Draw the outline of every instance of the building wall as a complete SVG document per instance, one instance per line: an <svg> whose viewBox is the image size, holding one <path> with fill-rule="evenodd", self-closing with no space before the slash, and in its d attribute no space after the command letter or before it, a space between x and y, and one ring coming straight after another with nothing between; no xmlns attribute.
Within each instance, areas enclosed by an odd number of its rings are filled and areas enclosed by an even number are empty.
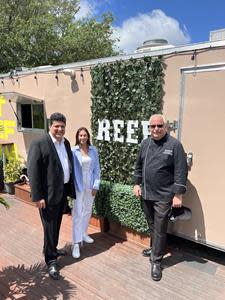
<svg viewBox="0 0 225 300"><path fill-rule="evenodd" d="M70 76L66 76L62 73L57 73L58 81L55 77L57 72L43 73L38 73L35 80L35 74L29 75L24 75L19 77L18 82L16 79L4 78L4 84L0 84L0 93L9 92L17 92L28 96L37 98L44 101L47 118L49 118L50 114L56 111L62 112L67 118L67 128L66 135L73 145L74 137L76 129L81 126L85 126L90 130L91 110L91 96L90 92L91 86L91 82L90 71L86 68L83 73L84 81L80 75L80 70L76 70L76 80L71 80ZM195 61L191 59L194 52L172 54L165 57L166 68L165 73L165 82L164 89L165 93L163 101L163 111L169 121L178 120L180 95L181 68L189 66L218 63L224 61L224 49L202 51L197 54ZM10 121L8 130L9 134L4 136L0 135L0 142L15 142L19 153L26 159L27 151L31 140L41 133L21 132L17 132L17 121L8 101L2 104L0 100L1 112L0 119ZM16 110L16 103L11 102L15 110Z"/></svg>
<svg viewBox="0 0 225 300"><path fill-rule="evenodd" d="M206 73L193 72L187 75L182 88L181 82L182 68L225 63L225 49L199 50L194 58L192 52L172 54L165 56L165 65L166 63L163 105L163 111L168 121L178 120L182 125L180 136L186 152L193 151L193 165L189 171L188 191L183 202L192 209L193 214L191 222L174 224L169 227L173 233L225 250L225 239L224 235L225 227L222 223L224 207L222 190L223 184L225 161L223 151L225 147L225 141L222 137L225 127L225 102L223 98L224 93L225 71L217 71ZM37 74L37 79L32 75L21 77L18 81L4 78L4 85L0 83L0 92L16 92L44 100L47 118L52 113L56 111L62 112L67 118L67 126L66 137L74 144L74 136L78 127L85 126L90 129L91 115L91 96L90 92L91 86L90 71L84 70L84 81L80 75L80 71L76 71L76 81L58 72L58 81L55 77L56 73ZM5 135L0 134L0 142L14 142L20 154L26 159L27 152L31 140L39 134L23 132L17 132L16 125L16 119L8 103L0 98L0 119L7 121L8 130ZM184 100L183 115L179 116L181 95ZM178 131L171 133L176 137Z"/></svg>
<svg viewBox="0 0 225 300"><path fill-rule="evenodd" d="M196 62L192 61L190 55L185 55L173 57L166 59L167 66L165 80L164 113L169 120L179 120L182 124L180 135L185 151L193 153L193 163L189 171L188 178L188 188L184 198L184 204L192 209L192 220L185 222L179 222L174 224L170 224L170 231L176 234L219 249L225 250L225 238L224 234L225 226L222 222L224 213L224 193L223 189L225 160L223 152L225 145L225 141L220 134L225 131L225 103L224 99L225 89L225 66L219 67L221 63L225 65L225 49L213 50L198 54ZM183 84L181 86L181 68L188 67L195 67L195 62L200 70L193 70L188 73L184 73ZM179 117L179 111L181 96L183 100L183 114ZM200 69L205 65L215 65L215 69L211 68ZM177 136L177 132L173 135Z"/></svg>
<svg viewBox="0 0 225 300"><path fill-rule="evenodd" d="M81 79L80 72L77 72L76 80L71 80L71 76L66 76L62 73L57 73L58 80L55 78L56 72L37 74L37 79L34 78L34 75L29 75L19 78L18 81L11 79L4 79L4 85L1 85L0 89L0 93L9 92L17 92L24 95L37 98L44 101L47 119L54 112L58 111L64 114L67 118L66 137L70 140L71 144L74 144L76 130L81 126L85 126L90 130L90 121L91 117L90 106L91 105L90 98L90 91L91 87L90 72L85 70ZM26 159L28 150L31 140L43 133L41 132L37 133L31 132L17 132L17 121L8 101L5 101L1 106L2 113L0 117L3 120L10 120L14 122L14 126L11 126L12 132L6 136L1 136L0 142L12 142L16 144L19 154ZM11 102L15 110L16 110L16 102Z"/></svg>
<svg viewBox="0 0 225 300"><path fill-rule="evenodd" d="M168 120L177 120L179 112L180 91L181 77L181 68L187 67L220 63L225 62L225 49L219 49L215 50L214 49L210 50L205 50L198 53L194 62L191 58L194 52L192 51L186 54L183 53L169 56L165 58L166 67L165 74L165 80L164 91L165 91L163 111L166 116ZM202 88L202 86L199 86L200 91Z"/></svg>

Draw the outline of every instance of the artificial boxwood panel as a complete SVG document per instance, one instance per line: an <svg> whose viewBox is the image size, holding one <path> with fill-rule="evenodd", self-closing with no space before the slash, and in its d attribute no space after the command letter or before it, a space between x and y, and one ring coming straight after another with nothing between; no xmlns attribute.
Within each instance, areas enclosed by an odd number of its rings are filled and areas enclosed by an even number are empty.
<svg viewBox="0 0 225 300"><path fill-rule="evenodd" d="M141 205L141 200L137 198L133 195L132 187L130 185L118 184L114 184L106 181L102 181L100 185L100 189L97 194L94 202L93 209L93 214L98 216L105 217L110 221L114 221L119 223L132 229L140 233L148 233L148 228Z"/></svg>
<svg viewBox="0 0 225 300"><path fill-rule="evenodd" d="M118 119L126 121L129 120L138 120L140 125L142 120L148 120L150 115L161 112L161 108L163 94L163 90L162 86L164 73L163 74L164 66L161 56L157 58L145 57L142 59L132 59L125 61L117 61L111 64L99 64L91 69L92 83L91 93L92 95L92 104L91 108L92 114L91 124L93 137L93 142L97 147L99 152L101 168L101 178L108 181L116 183L132 184L133 171L138 148L138 144L131 144L112 141L113 137L113 124L110 128L111 142L101 141L96 139L98 131L98 120L109 119L112 125L112 120ZM137 131L138 141L141 142L142 138L142 127L140 126ZM126 137L126 126L120 132Z"/></svg>
<svg viewBox="0 0 225 300"><path fill-rule="evenodd" d="M107 217L109 221L114 221L118 222L122 225L124 225L140 233L146 233L148 230L148 228L141 205L140 199L134 196L132 187L128 185L114 184L112 188L109 208L111 209L107 213Z"/></svg>
<svg viewBox="0 0 225 300"><path fill-rule="evenodd" d="M106 207L110 205L110 200L112 185L111 183L106 181L102 180L100 184L100 186L96 196L95 197L95 198L92 211L94 215L102 217L106 217L107 215L106 211L107 211L110 209Z"/></svg>

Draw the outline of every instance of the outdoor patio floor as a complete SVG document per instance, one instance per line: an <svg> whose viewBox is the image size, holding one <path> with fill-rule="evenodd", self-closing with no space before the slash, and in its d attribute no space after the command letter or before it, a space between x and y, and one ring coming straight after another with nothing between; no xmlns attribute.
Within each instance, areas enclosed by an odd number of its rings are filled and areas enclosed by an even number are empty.
<svg viewBox="0 0 225 300"><path fill-rule="evenodd" d="M35 207L16 199L12 196L4 195L12 206L7 211L0 205L0 299L21 299L26 300L55 299L82 299L86 300L99 299L113 299L120 300L125 299L129 300L136 299L161 299L186 300L205 299L225 300L225 254L216 251L209 257L202 251L196 251L175 243L170 244L169 251L164 260L163 278L159 283L151 280L148 258L143 257L141 253L145 246L129 241L125 241L106 233L102 233L96 228L89 226L89 232L95 240L95 244L84 244L81 257L78 261L71 257L71 216L64 216L60 236L60 248L67 249L68 255L59 259L61 278L57 282L48 277L41 252L43 236L38 211Z"/></svg>

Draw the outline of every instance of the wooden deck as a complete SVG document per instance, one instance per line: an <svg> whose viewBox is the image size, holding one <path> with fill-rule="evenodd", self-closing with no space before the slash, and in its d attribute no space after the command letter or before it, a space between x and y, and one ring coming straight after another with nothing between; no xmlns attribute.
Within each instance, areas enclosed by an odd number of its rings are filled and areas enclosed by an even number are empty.
<svg viewBox="0 0 225 300"><path fill-rule="evenodd" d="M151 280L148 258L144 258L141 254L143 246L133 242L125 241L106 233L102 233L92 226L88 231L95 240L94 244L85 245L82 249L82 257L78 260L71 258L71 217L65 216L63 220L60 243L60 247L67 249L69 255L60 259L61 277L59 281L54 281L47 275L41 252L42 246L42 228L37 209L29 204L17 200L12 196L8 198L11 205L9 211L0 206L0 300L21 299L26 300L55 299L82 299L86 300L99 299L113 299L120 300L125 299L129 300L136 299L178 299L188 300L208 299L225 300L225 259L222 253L218 253L209 257L201 251L197 253L189 248L184 248L177 244L170 245L169 252L164 260L163 278L159 283Z"/></svg>

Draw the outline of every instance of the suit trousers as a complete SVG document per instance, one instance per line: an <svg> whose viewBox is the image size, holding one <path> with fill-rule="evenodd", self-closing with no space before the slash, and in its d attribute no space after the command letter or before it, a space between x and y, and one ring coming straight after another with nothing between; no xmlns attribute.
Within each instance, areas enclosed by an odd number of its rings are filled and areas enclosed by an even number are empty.
<svg viewBox="0 0 225 300"><path fill-rule="evenodd" d="M39 209L41 219L43 227L44 235L44 241L43 252L45 257L45 261L48 266L49 264L57 259L57 248L59 237L59 233L63 214L65 207L67 192L67 186L65 183L64 187L64 191L62 199L57 205L50 205L52 206L46 205L46 209Z"/></svg>
<svg viewBox="0 0 225 300"><path fill-rule="evenodd" d="M72 213L73 221L73 243L78 243L83 241L83 235L87 233L88 226L90 218L92 213L92 209L94 197L92 195L92 190L90 189L86 189L82 192L80 192L76 190L76 199L74 202Z"/></svg>
<svg viewBox="0 0 225 300"><path fill-rule="evenodd" d="M165 252L166 242L168 223L168 216L171 209L172 200L164 201L147 200L143 199L143 209L149 226L150 232L152 249L150 258L151 262L160 264L163 258L163 256Z"/></svg>
<svg viewBox="0 0 225 300"><path fill-rule="evenodd" d="M150 236L151 237L152 234L153 233L150 233L151 222L151 218L149 214L148 209L146 209L146 205L144 204L144 200L145 199L141 198L141 207L144 213L145 217L146 220L148 225ZM151 238L150 238L150 243L149 247L152 248L152 238Z"/></svg>

